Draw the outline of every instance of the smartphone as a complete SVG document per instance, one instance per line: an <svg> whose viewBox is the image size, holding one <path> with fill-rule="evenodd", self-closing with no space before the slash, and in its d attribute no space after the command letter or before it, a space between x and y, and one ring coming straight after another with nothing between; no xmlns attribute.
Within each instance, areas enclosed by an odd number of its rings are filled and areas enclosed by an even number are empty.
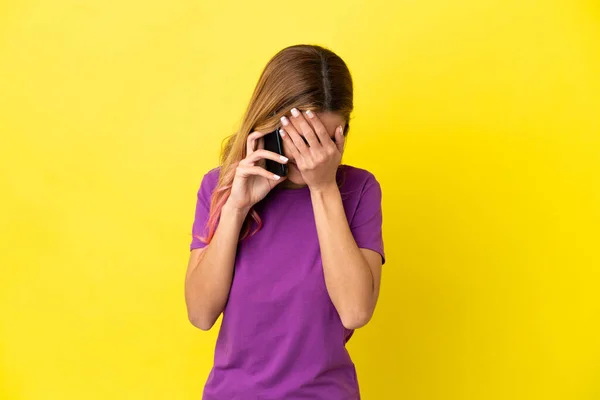
<svg viewBox="0 0 600 400"><path fill-rule="evenodd" d="M264 142L264 148L269 151L271 151L280 155L283 155L283 144L282 139L279 133L279 127L277 129L263 136ZM287 165L268 159L266 159L266 169L270 172L278 175L282 177L287 175Z"/></svg>

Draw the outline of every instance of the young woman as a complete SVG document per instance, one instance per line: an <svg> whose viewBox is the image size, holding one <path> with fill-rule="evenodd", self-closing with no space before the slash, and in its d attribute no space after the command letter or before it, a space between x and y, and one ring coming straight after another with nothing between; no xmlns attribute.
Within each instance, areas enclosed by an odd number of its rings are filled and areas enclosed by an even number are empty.
<svg viewBox="0 0 600 400"><path fill-rule="evenodd" d="M191 251L185 283L185 296L189 321L202 330L209 330L222 312L223 318L216 345L213 367L204 388L203 400L304 399L348 400L360 398L355 368L345 346L353 331L370 321L378 298L382 265L385 261L382 234L381 188L373 174L364 169L340 164L353 106L353 91L351 75L344 61L331 51L319 46L298 45L285 48L271 59L262 73L240 127L224 147L220 165L205 174L200 185L192 232ZM284 157L264 149L263 135L278 128L284 144ZM287 177L275 176L264 168L266 158L287 164Z"/></svg>

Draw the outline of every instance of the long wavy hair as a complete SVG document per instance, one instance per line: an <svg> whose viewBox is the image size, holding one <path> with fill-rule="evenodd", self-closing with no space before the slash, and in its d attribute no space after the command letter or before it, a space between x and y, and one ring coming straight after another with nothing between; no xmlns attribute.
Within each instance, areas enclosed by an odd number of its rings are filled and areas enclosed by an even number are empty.
<svg viewBox="0 0 600 400"><path fill-rule="evenodd" d="M221 213L222 208L231 193L232 184L238 163L246 157L247 136L254 131L274 131L280 124L280 117L286 114L293 107L303 110L311 110L315 112L333 112L339 114L347 121L343 131L344 136L348 136L350 115L353 109L353 85L350 72L344 61L332 51L317 45L300 44L284 48L271 58L261 74L244 115L239 129L225 139L220 158L220 173L217 185L212 194L209 217L207 224L208 232L207 237L199 237L204 242L209 244L214 235ZM253 235L262 227L261 218L253 207L248 214L240 233L240 241ZM258 226L250 233L253 222Z"/></svg>

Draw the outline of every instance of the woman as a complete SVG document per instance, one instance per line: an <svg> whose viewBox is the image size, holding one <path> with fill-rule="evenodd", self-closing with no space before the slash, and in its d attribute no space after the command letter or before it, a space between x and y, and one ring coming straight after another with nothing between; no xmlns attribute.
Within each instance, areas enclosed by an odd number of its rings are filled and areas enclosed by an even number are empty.
<svg viewBox="0 0 600 400"><path fill-rule="evenodd" d="M382 235L381 188L373 174L363 169L340 164L353 106L352 80L346 64L335 53L319 46L298 45L285 48L271 59L262 73L238 132L231 136L223 150L220 166L206 173L201 181L192 232L191 251L185 284L185 294L188 316L193 325L203 330L209 330L222 312L223 317L214 355L214 364L204 389L203 400L296 399L360 399L359 389L354 365L345 346L354 330L366 324L373 314L379 292L381 266L385 262ZM283 141L284 157L264 149L263 135L278 128ZM265 169L265 158L286 164L289 169L286 178L274 175Z"/></svg>

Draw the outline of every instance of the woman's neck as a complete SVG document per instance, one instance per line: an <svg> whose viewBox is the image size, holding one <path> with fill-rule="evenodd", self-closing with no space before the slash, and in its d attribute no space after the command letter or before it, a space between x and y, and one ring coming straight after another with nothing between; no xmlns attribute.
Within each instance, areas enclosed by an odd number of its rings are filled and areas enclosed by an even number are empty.
<svg viewBox="0 0 600 400"><path fill-rule="evenodd" d="M306 184L297 184L292 182L288 180L286 180L278 185L278 187L280 187L284 189L299 189L303 188L307 186Z"/></svg>

